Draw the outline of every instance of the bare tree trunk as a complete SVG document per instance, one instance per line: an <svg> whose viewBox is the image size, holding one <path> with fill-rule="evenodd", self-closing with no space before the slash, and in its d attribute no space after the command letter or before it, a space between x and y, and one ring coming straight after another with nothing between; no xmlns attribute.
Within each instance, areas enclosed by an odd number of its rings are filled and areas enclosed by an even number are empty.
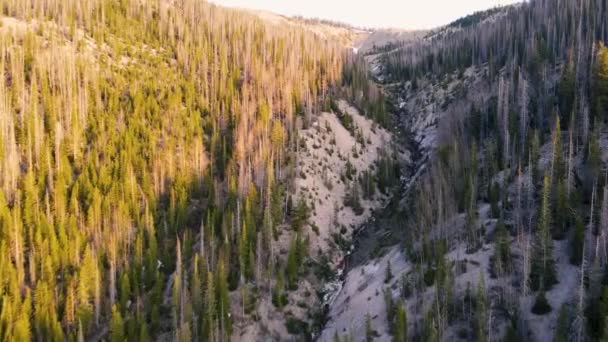
<svg viewBox="0 0 608 342"><path fill-rule="evenodd" d="M522 247L523 257L523 267L522 274L523 272L522 291L523 297L527 297L529 289L528 286L528 280L530 269L530 239L529 234L524 234L523 239Z"/></svg>
<svg viewBox="0 0 608 342"><path fill-rule="evenodd" d="M567 197L570 198L571 188L572 184L573 162L574 149L573 138L573 124L571 124L569 128L569 150L568 155L567 176L567 182L566 186L567 188Z"/></svg>
<svg viewBox="0 0 608 342"><path fill-rule="evenodd" d="M599 233L597 237L596 254L596 258L598 257L598 253L601 248L601 252L603 252L600 265L603 265L606 261L606 247L605 243L606 239L606 235L608 228L608 186L604 186L603 193L602 203L600 215L599 229Z"/></svg>
<svg viewBox="0 0 608 342"><path fill-rule="evenodd" d="M527 136L528 122L528 105L529 101L528 92L528 83L523 74L520 66L519 71L520 93L519 103L520 101L520 121L521 149L521 153L524 153Z"/></svg>
<svg viewBox="0 0 608 342"><path fill-rule="evenodd" d="M201 260L204 260L205 254L205 235L204 222L204 218L201 219L200 232L200 239L199 243L200 243L199 249L199 253Z"/></svg>
<svg viewBox="0 0 608 342"><path fill-rule="evenodd" d="M584 239L583 242L582 254L581 259L579 289L579 296L577 305L577 309L574 324L576 336L576 341L583 341L584 335L584 318L584 309L585 291L584 278L586 263L586 255L585 251L586 243L585 244L586 239Z"/></svg>
<svg viewBox="0 0 608 342"><path fill-rule="evenodd" d="M101 311L101 281L100 272L98 267L96 264L95 271L95 283L94 306L94 314L95 326L99 328L99 323ZM95 251L93 251L94 259L95 260L97 260L97 257Z"/></svg>

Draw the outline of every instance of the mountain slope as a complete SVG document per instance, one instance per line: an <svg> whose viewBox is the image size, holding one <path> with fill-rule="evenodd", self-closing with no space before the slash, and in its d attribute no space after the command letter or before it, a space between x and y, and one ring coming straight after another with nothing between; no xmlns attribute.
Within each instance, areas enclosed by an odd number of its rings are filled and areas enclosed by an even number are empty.
<svg viewBox="0 0 608 342"><path fill-rule="evenodd" d="M291 214L286 205L299 121L318 111L331 87L341 78L343 54L341 45L294 26L277 28L249 14L195 1L90 0L86 1L41 0L29 1L0 1L2 12L0 67L4 76L0 85L1 110L0 121L0 271L3 275L0 294L0 337L4 340L120 339L188 339L229 340L234 328L232 296L246 290L269 291L285 268L285 259L273 260L270 254ZM260 288L256 284L261 274L254 272L254 263L271 281Z"/></svg>
<svg viewBox="0 0 608 342"><path fill-rule="evenodd" d="M606 1L538 1L498 9L463 20L434 31L416 43L378 48L367 58L376 77L388 94L421 157L412 178L406 178L403 205L392 214L401 218L402 226L388 229L371 225L356 243L383 256L354 267L346 276L343 289L330 309L330 319L322 340L361 336L375 336L379 339L462 340L594 340L602 338L606 312L599 303L604 302L605 232L605 152L606 92L607 42ZM395 247L385 242L387 236L398 243Z"/></svg>

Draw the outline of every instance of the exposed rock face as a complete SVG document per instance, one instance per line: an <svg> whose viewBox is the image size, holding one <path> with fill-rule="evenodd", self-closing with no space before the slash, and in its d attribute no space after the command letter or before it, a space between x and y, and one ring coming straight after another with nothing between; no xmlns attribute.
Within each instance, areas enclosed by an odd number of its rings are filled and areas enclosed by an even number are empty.
<svg viewBox="0 0 608 342"><path fill-rule="evenodd" d="M370 218L373 209L380 208L387 197L377 192L371 199L360 198L361 210L358 214L354 209L344 205L344 199L354 186L358 186L358 177L363 171L375 172L377 159L383 155L389 155L393 148L391 134L360 114L356 109L344 101L339 101L340 111L353 118L354 126L350 131L341 124L337 115L333 113L322 113L307 130L300 131L301 141L305 142L298 154L298 176L296 180L296 194L308 202L312 210L309 224L319 230L310 234L312 254L323 253L333 254L332 263L340 262L342 253L333 253L337 248L331 234L340 233L340 229L344 229L343 237L349 241L354 229Z"/></svg>

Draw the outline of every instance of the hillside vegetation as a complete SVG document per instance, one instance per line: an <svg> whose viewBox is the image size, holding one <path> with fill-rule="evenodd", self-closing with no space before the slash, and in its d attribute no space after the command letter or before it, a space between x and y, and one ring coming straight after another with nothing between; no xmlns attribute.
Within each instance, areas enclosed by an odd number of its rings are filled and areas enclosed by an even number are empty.
<svg viewBox="0 0 608 342"><path fill-rule="evenodd" d="M277 253L277 242L283 233L305 229L306 210L296 208L291 199L296 159L297 128L328 103L328 95L338 87L357 89L341 82L346 55L342 46L311 31L292 26L278 27L244 12L226 9L197 0L1 0L0 29L0 185L0 340L9 341L109 340L113 341L161 339L218 341L229 340L235 325L234 305L241 302L245 315L254 315L258 295L282 288L287 261ZM303 258L303 245L297 244L299 258Z"/></svg>
<svg viewBox="0 0 608 342"><path fill-rule="evenodd" d="M198 0L0 0L0 251L0 340L5 341L231 341L321 340L468 341L600 341L608 339L608 0L536 0L475 13L432 31L368 31L329 21L285 17L264 12L228 9Z"/></svg>
<svg viewBox="0 0 608 342"><path fill-rule="evenodd" d="M577 1L538 0L472 15L428 34L415 44L399 44L369 52L377 80L383 83L424 158L418 177L409 184L412 193L402 213L401 245L384 249L385 256L350 272L330 324L340 330L325 332L338 338L367 335L404 340L579 341L606 339L607 297L606 282L606 237L608 226L608 186L606 180L608 65L608 3L603 0ZM355 319L362 324L349 325ZM360 312L363 305L370 311Z"/></svg>

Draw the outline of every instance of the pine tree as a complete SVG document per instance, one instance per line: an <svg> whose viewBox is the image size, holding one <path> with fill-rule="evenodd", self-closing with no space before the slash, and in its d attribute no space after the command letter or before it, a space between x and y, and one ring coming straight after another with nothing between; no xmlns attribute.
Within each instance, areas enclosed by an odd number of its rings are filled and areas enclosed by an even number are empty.
<svg viewBox="0 0 608 342"><path fill-rule="evenodd" d="M8 334L4 336L7 340L12 339L16 341L27 341L32 338L32 334L30 322L31 308L31 297L28 290L26 296L21 304L20 307L16 313L16 318L14 322L14 326L12 328L12 337ZM4 305L8 306L9 302ZM10 328L10 324L6 326ZM4 316L2 313L0 316Z"/></svg>
<svg viewBox="0 0 608 342"><path fill-rule="evenodd" d="M125 342L125 337L124 324L122 316L116 305L112 306L112 313L110 325L110 342Z"/></svg>
<svg viewBox="0 0 608 342"><path fill-rule="evenodd" d="M554 210L555 223L552 227L552 235L554 239L559 240L565 238L568 229L570 225L570 211L567 194L567 187L564 180L562 179L558 181L556 190Z"/></svg>
<svg viewBox="0 0 608 342"><path fill-rule="evenodd" d="M539 210L535 241L531 269L529 278L530 284L530 288L535 291L540 290L548 291L557 281L554 258L553 257L553 243L550 231L551 223L550 199L551 183L550 185L549 175L545 175L543 185L541 203Z"/></svg>
<svg viewBox="0 0 608 342"><path fill-rule="evenodd" d="M172 310L173 328L178 333L182 325L183 317L183 308L182 301L184 288L184 279L182 267L182 260L181 239L178 238L176 242L176 264L175 271L173 274L173 279L172 298Z"/></svg>
<svg viewBox="0 0 608 342"><path fill-rule="evenodd" d="M363 214L364 209L361 204L360 193L359 186L357 181L352 181L348 186L345 191L346 193L344 199L344 205L350 207L357 216Z"/></svg>
<svg viewBox="0 0 608 342"><path fill-rule="evenodd" d="M410 297L412 293L412 286L408 277L406 273L402 273L401 286L401 293L403 298L406 299Z"/></svg>
<svg viewBox="0 0 608 342"><path fill-rule="evenodd" d="M537 315L544 315L550 312L552 309L545 295L545 291L541 290L537 295L535 299L535 301L532 307L531 312Z"/></svg>
<svg viewBox="0 0 608 342"><path fill-rule="evenodd" d="M572 112L574 108L575 92L575 80L574 69L572 65L568 65L562 74L558 87L559 105L560 115L563 117L568 117Z"/></svg>
<svg viewBox="0 0 608 342"><path fill-rule="evenodd" d="M559 311L555 333L553 341L556 342L565 342L569 341L569 320L567 307L566 305L562 305Z"/></svg>
<svg viewBox="0 0 608 342"><path fill-rule="evenodd" d="M191 286L190 293L192 297L192 302L194 314L193 317L193 322L192 326L196 336L201 331L197 327L196 319L202 317L204 295L203 294L203 284L201 278L201 270L199 258L199 254L194 254L194 262L192 268L192 278L190 282Z"/></svg>
<svg viewBox="0 0 608 342"><path fill-rule="evenodd" d="M150 339L149 330L145 320L142 320L140 325L139 334L139 341L149 341Z"/></svg>
<svg viewBox="0 0 608 342"><path fill-rule="evenodd" d="M394 342L403 342L407 341L407 317L406 312L401 303L397 306L397 310L394 325Z"/></svg>
<svg viewBox="0 0 608 342"><path fill-rule="evenodd" d="M433 314L432 310L429 310L424 317L423 324L423 340L429 342L440 342L440 337Z"/></svg>
<svg viewBox="0 0 608 342"><path fill-rule="evenodd" d="M558 180L564 179L565 172L565 168L563 160L563 154L561 132L561 128L560 119L557 115L555 119L555 124L553 132L551 170L550 180L552 183Z"/></svg>
<svg viewBox="0 0 608 342"><path fill-rule="evenodd" d="M365 317L365 341L368 342L372 342L374 339L375 332L372 326L372 322L371 317L369 313L367 313Z"/></svg>
<svg viewBox="0 0 608 342"><path fill-rule="evenodd" d="M120 301L119 299L120 306L119 306L122 312L127 312L128 309L127 304L131 295L131 284L129 279L128 272L123 272L120 278Z"/></svg>
<svg viewBox="0 0 608 342"><path fill-rule="evenodd" d="M510 274L511 268L511 256L510 245L511 243L509 234L501 217L497 223L496 232L497 239L495 246L495 251L493 256L494 266L494 271L500 276Z"/></svg>
<svg viewBox="0 0 608 342"><path fill-rule="evenodd" d="M68 283L66 296L65 301L64 316L65 314L64 320L65 324L73 329L75 322L76 300L74 281L69 281Z"/></svg>
<svg viewBox="0 0 608 342"><path fill-rule="evenodd" d="M278 232L276 226L283 222L283 192L282 188L280 184L274 183L272 190L272 209L273 235L276 240Z"/></svg>
<svg viewBox="0 0 608 342"><path fill-rule="evenodd" d="M465 208L466 212L466 222L468 251L475 251L481 246L481 242L479 238L477 223L477 214L476 197L474 184L473 180L473 176L470 175L467 179L466 184L466 188L464 202L466 204Z"/></svg>
<svg viewBox="0 0 608 342"><path fill-rule="evenodd" d="M217 313L217 306L215 294L214 278L211 272L207 272L207 275L205 283L206 289L205 288L204 312L202 316L201 339L208 341L214 341L216 338L215 330Z"/></svg>
<svg viewBox="0 0 608 342"><path fill-rule="evenodd" d="M217 268L215 283L217 312L219 320L219 323L223 339L227 338L231 335L232 329L232 323L231 318L229 293L224 264L223 260L220 258Z"/></svg>
<svg viewBox="0 0 608 342"><path fill-rule="evenodd" d="M596 112L596 116L601 120L606 121L608 117L608 48L602 44L601 44L598 51L597 58L597 63L595 71L595 78L592 91L593 92L594 106L593 110Z"/></svg>
<svg viewBox="0 0 608 342"><path fill-rule="evenodd" d="M387 262L385 274L384 283L387 284L392 280L393 276L390 260L387 261Z"/></svg>
<svg viewBox="0 0 608 342"><path fill-rule="evenodd" d="M86 247L79 274L77 291L78 303L78 310L77 308L79 323L86 329L89 325L93 317L93 309L91 303L90 304L91 299L95 297L97 284L96 274L98 273L97 262L90 247Z"/></svg>
<svg viewBox="0 0 608 342"><path fill-rule="evenodd" d="M303 198L300 198L294 211L292 222L292 228L295 232L299 232L302 227L307 223L309 216L309 210L308 206Z"/></svg>
<svg viewBox="0 0 608 342"><path fill-rule="evenodd" d="M288 286L291 290L297 288L298 277L299 269L299 264L297 252L297 238L293 238L288 252L286 270L287 280Z"/></svg>
<svg viewBox="0 0 608 342"><path fill-rule="evenodd" d="M575 218L575 224L574 231L570 243L570 263L574 265L580 265L582 261L584 241L585 237L585 225L581 217L577 214Z"/></svg>
<svg viewBox="0 0 608 342"><path fill-rule="evenodd" d="M485 282L483 274L480 274L480 279L478 283L477 288L475 295L475 307L474 324L474 328L476 340L482 342L487 341L487 314L488 306L487 302Z"/></svg>
<svg viewBox="0 0 608 342"><path fill-rule="evenodd" d="M239 242L239 258L241 270L241 277L244 279L248 279L250 275L250 271L249 266L250 266L249 259L250 249L248 232L247 231L247 224L243 223L241 231L241 236Z"/></svg>
<svg viewBox="0 0 608 342"><path fill-rule="evenodd" d="M281 308L285 305L287 304L286 301L286 297L284 293L284 287L283 274L280 270L277 275L277 280L273 291L272 298L273 303L276 307Z"/></svg>
<svg viewBox="0 0 608 342"><path fill-rule="evenodd" d="M61 341L65 338L57 316L56 303L49 283L41 280L37 284L34 294L35 305L34 308L34 331L36 331L38 339L45 339L51 341Z"/></svg>
<svg viewBox="0 0 608 342"><path fill-rule="evenodd" d="M396 306L392 296L392 292L387 288L383 289L383 294L385 302L386 310L387 322L389 322L390 323L394 321L395 313Z"/></svg>

